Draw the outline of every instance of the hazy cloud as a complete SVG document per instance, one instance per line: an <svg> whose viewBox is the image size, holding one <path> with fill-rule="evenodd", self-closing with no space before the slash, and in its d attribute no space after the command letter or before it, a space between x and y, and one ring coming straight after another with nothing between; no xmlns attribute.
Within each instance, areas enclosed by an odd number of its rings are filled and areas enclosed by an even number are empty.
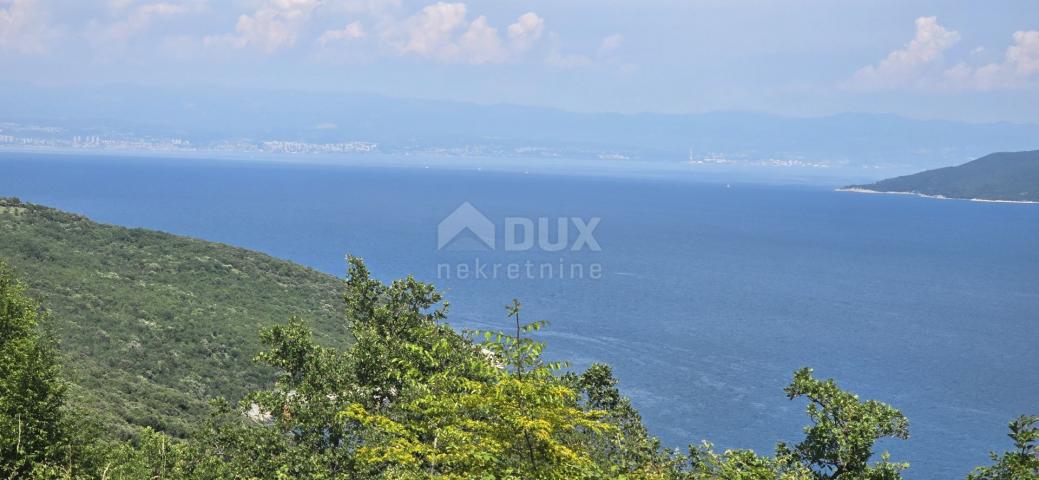
<svg viewBox="0 0 1039 480"><path fill-rule="evenodd" d="M142 4L130 8L133 2L120 0L109 3L110 7L122 18L106 25L94 25L87 34L90 40L96 42L100 41L125 42L131 37L147 31L155 21L194 12L202 11L206 4L205 0L191 0L180 2L161 2Z"/></svg>
<svg viewBox="0 0 1039 480"><path fill-rule="evenodd" d="M545 60L548 65L561 68L575 68L591 66L595 63L591 58L585 55L568 53L563 53L557 50L552 50Z"/></svg>
<svg viewBox="0 0 1039 480"><path fill-rule="evenodd" d="M39 54L47 52L50 46L61 34L59 29L50 25L48 13L37 0L0 0L0 51L11 51L22 54Z"/></svg>
<svg viewBox="0 0 1039 480"><path fill-rule="evenodd" d="M323 46L334 42L346 40L352 40L364 38L367 34L363 26L358 21L354 21L345 26L343 29L325 31L319 38L318 43Z"/></svg>
<svg viewBox="0 0 1039 480"><path fill-rule="evenodd" d="M623 43L623 36L620 34L613 34L602 39L598 51L598 55L601 57L608 55L619 48Z"/></svg>
<svg viewBox="0 0 1039 480"><path fill-rule="evenodd" d="M158 23L172 18L213 13L234 16L233 29L204 34L188 30L183 32L166 29L154 34L145 44L186 59L201 48L217 51L247 49L269 54L304 46L316 47L311 58L322 59L338 54L330 47L353 40L371 39L351 46L351 55L371 56L391 52L400 55L420 57L443 63L493 64L514 60L535 46L545 32L545 20L534 12L525 12L504 28L504 35L483 15L472 16L465 3L437 2L408 13L401 0L254 0L252 9L244 12L229 9L232 3L210 3L206 0L106 0L91 7L83 6L86 20L70 24L72 36L84 38L97 54L130 45L130 40L145 36ZM40 0L0 0L0 50L24 53L44 53L57 31L51 27Z"/></svg>

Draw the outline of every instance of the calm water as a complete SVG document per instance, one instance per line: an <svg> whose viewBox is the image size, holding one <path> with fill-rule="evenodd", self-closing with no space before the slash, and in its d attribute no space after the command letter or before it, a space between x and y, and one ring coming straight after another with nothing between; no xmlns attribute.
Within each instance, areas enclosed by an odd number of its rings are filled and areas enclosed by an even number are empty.
<svg viewBox="0 0 1039 480"><path fill-rule="evenodd" d="M341 275L347 251L365 258L378 275L386 280L410 273L448 290L452 322L462 328L504 325L504 304L516 296L524 302L526 319L549 319L552 327L544 334L552 357L570 360L579 368L597 360L610 363L654 432L676 447L708 438L721 448L744 447L770 453L776 440L800 440L804 402L786 400L782 390L794 370L806 365L866 398L881 399L903 410L911 420L911 440L884 443L895 459L911 461L910 478L961 478L991 450L1009 448L1005 424L1018 413L1039 413L1039 205L1003 205L833 192L823 187L700 183L677 174L666 180L534 175L412 168L392 169L180 161L56 157L0 154L0 194L81 213L103 222L156 229L249 247ZM437 223L467 200L500 226L505 216L602 218L595 234L601 252L474 252L437 250ZM491 263L541 262L603 266L602 279L437 279L439 263L471 262L477 257Z"/></svg>

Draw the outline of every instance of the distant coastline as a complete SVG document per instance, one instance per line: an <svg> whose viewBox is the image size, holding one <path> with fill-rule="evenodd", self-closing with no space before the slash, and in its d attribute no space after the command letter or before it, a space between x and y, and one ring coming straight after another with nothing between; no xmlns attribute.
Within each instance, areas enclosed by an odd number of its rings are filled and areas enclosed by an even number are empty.
<svg viewBox="0 0 1039 480"><path fill-rule="evenodd" d="M842 187L834 190L838 192L866 193L871 194L881 194L906 195L939 200L956 200L987 203L1000 203L1023 204L1039 204L1039 201L1019 200L1006 200L992 199L972 198L950 197L942 195L934 195L917 192L893 191L883 191L875 190L859 187Z"/></svg>
<svg viewBox="0 0 1039 480"><path fill-rule="evenodd" d="M957 199L977 202L1031 204L1039 203L1039 150L1030 151L993 153L960 165L940 168L883 180L864 185L848 185L837 190L860 193L881 193L911 195L935 199Z"/></svg>

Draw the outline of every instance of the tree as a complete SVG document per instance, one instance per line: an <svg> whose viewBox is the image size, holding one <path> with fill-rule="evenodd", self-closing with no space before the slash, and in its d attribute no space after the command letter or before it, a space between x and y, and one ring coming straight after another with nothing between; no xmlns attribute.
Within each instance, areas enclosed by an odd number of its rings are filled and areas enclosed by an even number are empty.
<svg viewBox="0 0 1039 480"><path fill-rule="evenodd" d="M6 265L0 260L0 476L10 478L25 476L36 466L58 460L64 453L62 447L66 438L62 412L65 396L65 384L59 379L59 364L55 354L54 342L51 337L40 333L40 322L44 315L37 304L25 295L23 286L13 278Z"/></svg>
<svg viewBox="0 0 1039 480"><path fill-rule="evenodd" d="M216 480L224 478L235 478L235 465L216 455L211 455L200 447L200 443L174 439L167 435L148 428L142 428L133 442L128 442L117 446L107 456L107 460L103 466L95 468L87 478L96 478L116 480L154 479L159 480ZM65 480L71 476L57 476Z"/></svg>
<svg viewBox="0 0 1039 480"><path fill-rule="evenodd" d="M806 438L792 450L782 443L777 447L777 458L792 455L813 471L818 479L851 480L889 480L901 478L900 472L909 466L904 463L891 463L887 453L882 454L880 461L870 466L874 443L881 438L888 437L908 439L908 421L900 411L886 404L874 400L860 401L857 395L841 390L833 379L821 380L813 378L811 368L805 368L796 372L790 385L784 389L789 399L804 397L810 400L806 410L813 424L805 427Z"/></svg>
<svg viewBox="0 0 1039 480"><path fill-rule="evenodd" d="M597 413L579 409L575 393L553 373L558 366L540 361L541 344L524 337L488 333L482 345L444 325L446 306L433 288L409 277L386 285L371 278L362 261L351 256L346 298L348 323L354 342L344 351L315 344L309 329L299 320L264 330L260 337L267 348L256 359L279 370L273 387L250 394L235 407L219 401L214 417L188 442L172 442L163 434L145 433L137 446L124 448L115 458L112 478L128 478L137 475L160 478L220 478L233 475L242 478L409 478L419 477L468 478L476 476L507 478L593 478L596 466L581 443L570 444L565 434L580 429L591 432L609 428L595 421ZM520 325L517 303L512 312L523 335L544 324Z"/></svg>
<svg viewBox="0 0 1039 480"><path fill-rule="evenodd" d="M996 464L986 467L979 467L968 476L968 480L1034 480L1039 479L1039 429L1036 425L1039 421L1039 416L1021 416L1008 424L1010 431L1008 435L1014 442L1015 450L998 455L994 452L989 455Z"/></svg>
<svg viewBox="0 0 1039 480"><path fill-rule="evenodd" d="M760 456L750 450L727 450L720 454L714 452L712 444L706 441L698 447L690 447L690 455L691 470L687 477L691 480L812 480L815 476L813 471L788 452L772 457Z"/></svg>
<svg viewBox="0 0 1039 480"><path fill-rule="evenodd" d="M614 475L632 478L674 478L687 460L676 452L662 448L658 439L651 436L642 421L641 416L631 403L630 399L621 394L611 368L607 364L594 363L582 374L568 374L563 378L578 392L582 409L604 411L604 416L599 420L613 427L606 435L582 435L575 440L587 444L599 464L603 465L603 469Z"/></svg>
<svg viewBox="0 0 1039 480"><path fill-rule="evenodd" d="M440 360L447 352L438 347L419 355L445 367L429 375L428 381L403 385L396 402L388 408L375 409L354 403L342 416L355 421L367 428L365 445L358 449L358 461L371 467L374 473L391 478L542 478L546 479L603 478L603 473L584 444L567 442L576 430L600 435L611 428L598 420L604 412L582 410L577 403L577 393L553 373L562 365L543 362L541 358L542 344L523 336L544 327L544 322L520 323L520 304L514 300L508 311L516 326L516 335L500 332L471 332L469 338L483 337L483 342L462 362ZM419 373L406 376L420 379Z"/></svg>

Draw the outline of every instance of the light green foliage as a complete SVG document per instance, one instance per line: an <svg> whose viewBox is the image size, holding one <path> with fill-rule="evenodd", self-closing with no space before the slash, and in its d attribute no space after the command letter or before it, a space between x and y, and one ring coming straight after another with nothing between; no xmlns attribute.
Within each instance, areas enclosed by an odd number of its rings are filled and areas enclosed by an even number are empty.
<svg viewBox="0 0 1039 480"><path fill-rule="evenodd" d="M995 465L977 468L967 479L969 480L1039 480L1039 429L1036 425L1039 421L1039 416L1022 416L1009 423L1010 432L1008 436L1014 441L1015 450L999 455L995 453L990 454Z"/></svg>
<svg viewBox="0 0 1039 480"><path fill-rule="evenodd" d="M98 478L116 480L158 479L197 480L215 480L223 478L235 478L235 472L227 462L217 456L200 451L197 445L187 442L144 428L139 433L133 442L121 445L106 455L106 462L101 466L96 468L87 478Z"/></svg>
<svg viewBox="0 0 1039 480"><path fill-rule="evenodd" d="M396 403L387 407L366 408L360 404L353 405L342 414L366 427L368 442L358 452L359 461L393 477L414 478L602 478L603 474L583 444L566 442L572 432L581 431L594 435L608 431L611 427L597 420L604 412L582 410L577 403L577 393L552 373L560 366L542 363L540 355L543 345L524 336L542 327L542 321L523 325L519 320L520 306L515 300L508 310L516 325L516 336L498 332L485 332L479 350L469 349L473 354L459 361L439 357L447 351L434 347L420 356L443 366L420 383L404 384ZM423 378L422 372L412 372L408 378Z"/></svg>
<svg viewBox="0 0 1039 480"><path fill-rule="evenodd" d="M690 448L691 470L687 478L691 480L707 480L711 479L732 480L812 480L816 478L812 470L786 451L773 458L760 456L749 450L728 450L720 454L714 452L711 444L705 441L701 446Z"/></svg>
<svg viewBox="0 0 1039 480"><path fill-rule="evenodd" d="M139 425L183 437L205 420L208 398L222 396L236 400L268 383L274 370L251 361L262 348L256 333L261 327L285 322L291 316L305 317L321 344L343 346L349 337L342 321L342 282L334 277L266 255L234 247L152 231L97 224L84 217L0 197L0 256L19 272L29 293L51 311L53 330L62 347L60 355L69 384L68 404L88 409L103 424L105 436L127 439Z"/></svg>
<svg viewBox="0 0 1039 480"><path fill-rule="evenodd" d="M814 471L819 479L891 480L901 478L900 474L909 464L889 462L887 454L883 454L881 460L873 465L869 464L875 443L879 438L890 437L908 439L908 420L896 409L888 405L874 400L860 401L858 396L840 389L833 380L818 380L813 377L811 368L796 371L792 383L784 389L790 399L804 397L808 399L807 414L813 423L805 428L806 438L791 451L781 444L777 450L780 457L791 454Z"/></svg>

